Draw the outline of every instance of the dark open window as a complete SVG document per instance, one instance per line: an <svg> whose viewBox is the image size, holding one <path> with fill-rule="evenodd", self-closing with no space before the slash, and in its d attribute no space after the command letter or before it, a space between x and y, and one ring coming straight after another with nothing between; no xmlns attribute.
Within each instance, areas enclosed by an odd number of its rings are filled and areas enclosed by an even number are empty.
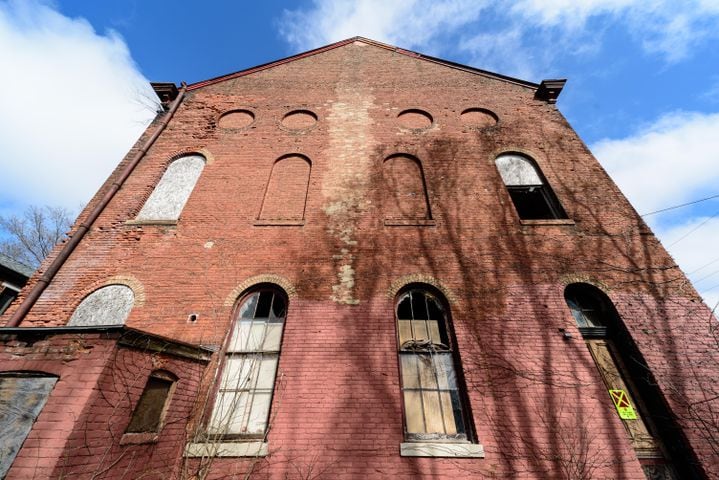
<svg viewBox="0 0 719 480"><path fill-rule="evenodd" d="M147 382L133 413L131 420L127 428L126 433L159 433L162 427L164 418L175 382L175 377L168 372L157 371L152 373Z"/></svg>
<svg viewBox="0 0 719 480"><path fill-rule="evenodd" d="M520 218L526 220L555 219L566 219L567 216L553 192L532 160L522 155L516 154L505 154L498 156L495 162L504 183Z"/></svg>
<svg viewBox="0 0 719 480"><path fill-rule="evenodd" d="M471 440L464 388L458 374L459 362L451 330L446 304L439 294L424 288L411 288L401 293L398 298L396 308L402 393L403 395L406 439L412 441L452 440L466 442Z"/></svg>
<svg viewBox="0 0 719 480"><path fill-rule="evenodd" d="M249 294L243 298L237 311L232 333L225 352L215 404L209 424L209 433L227 438L263 438L266 433L274 388L287 304L286 296L276 288L269 287L260 289Z"/></svg>

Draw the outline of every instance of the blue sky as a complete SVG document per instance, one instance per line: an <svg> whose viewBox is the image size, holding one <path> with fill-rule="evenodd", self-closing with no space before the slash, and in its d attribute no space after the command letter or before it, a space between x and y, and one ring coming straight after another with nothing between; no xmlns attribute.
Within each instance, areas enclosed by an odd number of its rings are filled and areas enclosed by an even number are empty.
<svg viewBox="0 0 719 480"><path fill-rule="evenodd" d="M28 203L62 205L75 209L86 203L152 117L152 95L146 81L192 82L243 69L356 35L360 35L473 66L537 82L546 78L569 78L558 106L641 214L719 193L719 0L433 0L313 0L293 2L193 2L60 0L53 2L0 0L0 58L5 80L0 96L0 143L5 149L1 158L0 215L20 212ZM719 198L646 218L712 308L719 298Z"/></svg>

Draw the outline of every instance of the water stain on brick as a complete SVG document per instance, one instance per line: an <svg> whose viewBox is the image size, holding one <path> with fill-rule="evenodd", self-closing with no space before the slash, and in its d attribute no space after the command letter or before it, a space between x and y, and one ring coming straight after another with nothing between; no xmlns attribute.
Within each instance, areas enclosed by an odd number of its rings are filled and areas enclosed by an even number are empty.
<svg viewBox="0 0 719 480"><path fill-rule="evenodd" d="M326 231L331 239L339 240L340 252L333 256L338 282L332 286L331 300L340 304L355 305L359 303L354 291L355 283L355 257L352 253L357 246L356 230L361 215L370 205L369 194L374 142L370 132L372 121L369 111L375 107L371 89L366 84L360 72L362 55L346 55L340 76L335 89L336 101L331 104L327 120L329 127L328 169L322 182L324 199L323 210L328 219Z"/></svg>

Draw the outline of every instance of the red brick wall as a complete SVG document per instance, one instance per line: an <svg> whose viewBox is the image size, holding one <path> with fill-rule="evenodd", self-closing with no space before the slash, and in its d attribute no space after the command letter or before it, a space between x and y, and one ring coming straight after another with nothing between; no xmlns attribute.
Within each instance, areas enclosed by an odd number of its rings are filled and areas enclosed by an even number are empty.
<svg viewBox="0 0 719 480"><path fill-rule="evenodd" d="M189 92L172 121L29 314L23 326L64 324L83 297L106 278L131 275L143 286L146 301L132 310L127 325L189 342L221 346L232 317L233 291L250 277L264 274L283 275L297 290L291 299L280 364L282 379L273 406L277 416L269 436L271 456L257 464L256 471L271 478L300 478L298 471L327 469L326 478L417 477L568 478L566 461L579 447L592 454L593 478L643 478L640 467L562 296L566 283L593 282L611 297L706 469L717 471L717 453L685 406L705 398L706 387L717 383L717 347L707 333L710 314L672 260L554 106L534 99L532 89L473 73L465 72L368 45L352 44L324 53ZM392 296L412 274L435 278L449 294L476 430L488 453L482 461L399 458L402 425ZM536 161L573 223L563 225L521 224L494 164L497 154L509 151L524 152ZM136 215L174 154L201 149L212 155L176 226L126 225ZM382 161L397 152L412 155L421 160L435 226L385 226L382 208L390 195L383 186ZM308 156L312 165L303 226L255 226L275 159L293 152ZM291 130L279 126L283 116L293 109L313 110L319 120L311 129ZM255 122L243 129L218 129L218 116L233 108L253 111ZM404 128L396 116L406 109L420 109L430 113L434 124L426 129ZM468 108L487 108L500 119L496 125L469 127L459 117ZM216 476L246 471L247 461L217 459ZM574 338L565 341L558 329L567 328ZM199 313L199 321L187 322L188 313Z"/></svg>
<svg viewBox="0 0 719 480"><path fill-rule="evenodd" d="M12 339L3 343L0 361L3 371L32 371L49 373L60 377L7 475L7 479L47 478L165 478L169 475L178 476L182 468L181 456L186 440L186 426L198 399L199 384L205 367L204 363L153 352L116 346L118 335L78 334L61 334L34 342ZM174 373L178 380L171 398L164 425L157 442L132 445L120 445L120 441L151 372L160 369Z"/></svg>

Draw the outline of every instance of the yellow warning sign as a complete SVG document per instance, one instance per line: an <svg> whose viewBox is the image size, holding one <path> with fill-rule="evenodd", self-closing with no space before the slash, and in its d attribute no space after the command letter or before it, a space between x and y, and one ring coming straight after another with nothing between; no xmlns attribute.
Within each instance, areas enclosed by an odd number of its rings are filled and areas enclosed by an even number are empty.
<svg viewBox="0 0 719 480"><path fill-rule="evenodd" d="M621 419L628 420L633 420L637 419L637 415L629 400L629 397L626 391L622 390L609 390L610 395Z"/></svg>

